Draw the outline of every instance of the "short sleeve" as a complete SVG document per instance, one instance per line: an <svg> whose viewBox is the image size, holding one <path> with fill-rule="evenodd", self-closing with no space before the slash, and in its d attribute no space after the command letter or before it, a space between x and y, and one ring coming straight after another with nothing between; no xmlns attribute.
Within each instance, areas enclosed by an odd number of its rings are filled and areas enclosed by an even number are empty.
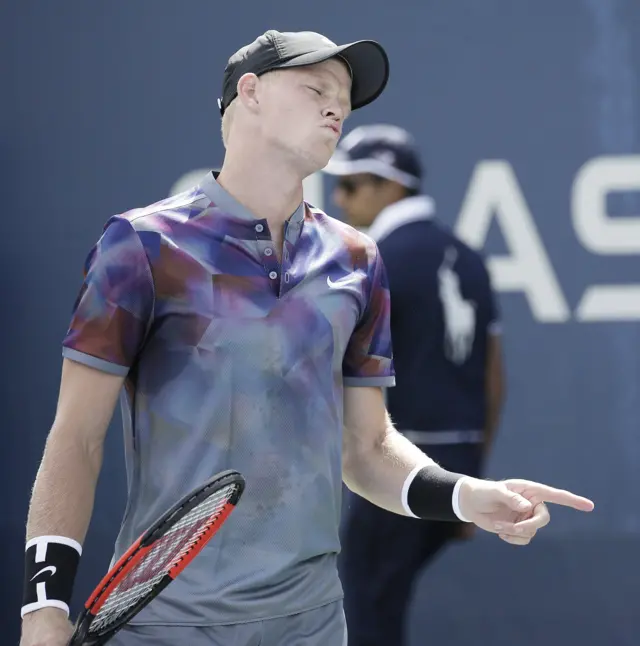
<svg viewBox="0 0 640 646"><path fill-rule="evenodd" d="M395 385L390 323L390 292L385 267L376 247L374 244L375 254L368 271L368 294L367 305L349 341L343 362L343 381L346 386L374 386L391 387Z"/></svg>
<svg viewBox="0 0 640 646"><path fill-rule="evenodd" d="M153 278L145 250L138 234L127 219L116 216L108 221L100 239L90 252L85 263L84 280L74 306L70 325L63 342L63 356L109 373L125 376L134 362L144 340L153 315L154 299Z"/></svg>

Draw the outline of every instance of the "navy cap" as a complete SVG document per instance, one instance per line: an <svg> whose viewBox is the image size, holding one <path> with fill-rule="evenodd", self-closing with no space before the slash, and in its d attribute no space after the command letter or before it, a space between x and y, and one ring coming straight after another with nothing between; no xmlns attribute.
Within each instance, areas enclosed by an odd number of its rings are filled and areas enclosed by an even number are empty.
<svg viewBox="0 0 640 646"><path fill-rule="evenodd" d="M280 32L271 29L243 48L230 57L224 72L222 98L218 100L221 115L237 95L237 85L240 78L247 73L260 75L270 71L315 64L336 57L342 59L347 65L352 76L351 109L355 110L372 102L381 94L387 83L389 75L389 62L386 52L376 41L364 40L339 46L320 34L313 32Z"/></svg>
<svg viewBox="0 0 640 646"><path fill-rule="evenodd" d="M357 127L341 141L328 165L323 169L327 174L338 175L370 174L398 182L405 187L414 189L420 187L423 171L415 141L410 133L403 129L394 125L379 124Z"/></svg>

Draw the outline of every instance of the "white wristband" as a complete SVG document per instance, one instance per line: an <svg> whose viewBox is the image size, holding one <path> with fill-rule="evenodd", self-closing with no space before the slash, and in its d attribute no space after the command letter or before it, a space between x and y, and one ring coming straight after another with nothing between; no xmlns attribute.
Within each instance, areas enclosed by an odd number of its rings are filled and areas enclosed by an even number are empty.
<svg viewBox="0 0 640 646"><path fill-rule="evenodd" d="M409 489L414 479L421 469L430 464L429 462L418 464L409 474L405 480L402 488L401 499L402 506L408 517L419 518L411 510L408 504L408 495Z"/></svg>
<svg viewBox="0 0 640 646"><path fill-rule="evenodd" d="M472 479L468 476L459 479L455 484L452 496L452 502L453 510L457 517L463 522L473 522L463 516L460 510L459 500L460 492L461 485L467 480Z"/></svg>

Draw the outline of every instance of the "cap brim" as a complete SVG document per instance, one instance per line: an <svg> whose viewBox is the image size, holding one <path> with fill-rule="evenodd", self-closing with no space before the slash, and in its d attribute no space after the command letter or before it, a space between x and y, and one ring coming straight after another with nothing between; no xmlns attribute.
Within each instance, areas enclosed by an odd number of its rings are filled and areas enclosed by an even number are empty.
<svg viewBox="0 0 640 646"><path fill-rule="evenodd" d="M297 67L315 64L332 58L339 57L343 58L350 66L352 75L351 104L352 110L360 108L374 101L384 90L387 84L389 76L389 61L386 52L376 41L365 40L345 45L328 48L302 55L277 66L280 68Z"/></svg>
<svg viewBox="0 0 640 646"><path fill-rule="evenodd" d="M390 165L379 159L371 158L355 159L351 159L338 148L327 164L322 170L325 174L336 176L344 176L364 174L372 175L393 181L411 189L418 188L421 181L420 177L415 176L400 170Z"/></svg>
<svg viewBox="0 0 640 646"><path fill-rule="evenodd" d="M344 159L340 159L337 150L333 157L329 161L327 165L321 170L328 174L338 176L344 176L357 174L357 167L352 160Z"/></svg>

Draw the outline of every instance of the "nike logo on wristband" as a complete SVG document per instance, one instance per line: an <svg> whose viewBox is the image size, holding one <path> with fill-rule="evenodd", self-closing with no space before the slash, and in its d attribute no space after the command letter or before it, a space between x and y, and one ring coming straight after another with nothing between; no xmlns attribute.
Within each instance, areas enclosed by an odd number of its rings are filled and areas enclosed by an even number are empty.
<svg viewBox="0 0 640 646"><path fill-rule="evenodd" d="M47 566L36 573L30 580L31 581L32 581L41 574L49 571L52 576L56 573L57 569L55 566Z"/></svg>

